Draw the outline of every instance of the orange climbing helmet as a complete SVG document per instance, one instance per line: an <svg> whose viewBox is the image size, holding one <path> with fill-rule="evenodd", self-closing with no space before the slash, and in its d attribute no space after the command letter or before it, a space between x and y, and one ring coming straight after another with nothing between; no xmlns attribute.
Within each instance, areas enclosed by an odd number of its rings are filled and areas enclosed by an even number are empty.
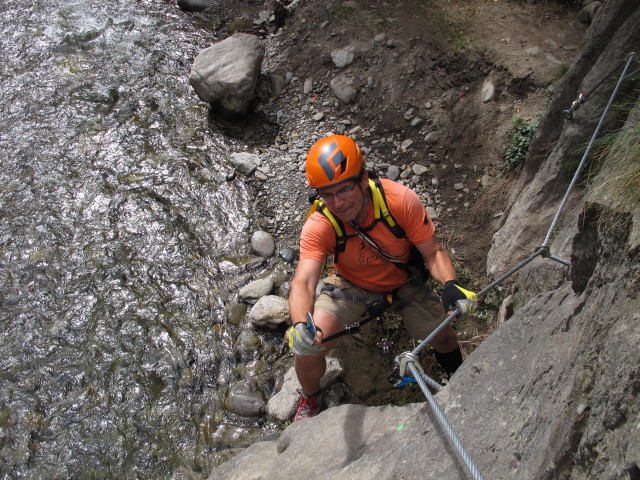
<svg viewBox="0 0 640 480"><path fill-rule="evenodd" d="M363 170L363 159L360 147L349 137L341 135L331 135L318 140L309 150L306 161L306 175L310 187L315 189L337 184L347 180L359 177Z"/></svg>

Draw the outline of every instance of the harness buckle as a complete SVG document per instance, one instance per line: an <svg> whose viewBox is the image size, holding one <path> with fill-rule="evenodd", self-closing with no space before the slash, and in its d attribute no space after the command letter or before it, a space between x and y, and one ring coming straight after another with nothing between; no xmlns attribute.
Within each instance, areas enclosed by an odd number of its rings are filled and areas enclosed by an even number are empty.
<svg viewBox="0 0 640 480"><path fill-rule="evenodd" d="M360 333L361 329L361 325L358 323L351 323L353 324L349 324L345 325L345 330L347 331L346 335L354 335Z"/></svg>

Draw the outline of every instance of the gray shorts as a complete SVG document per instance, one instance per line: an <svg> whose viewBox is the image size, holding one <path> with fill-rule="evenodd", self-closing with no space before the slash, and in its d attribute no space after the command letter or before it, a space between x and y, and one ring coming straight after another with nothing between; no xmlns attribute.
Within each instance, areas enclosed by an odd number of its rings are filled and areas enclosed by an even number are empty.
<svg viewBox="0 0 640 480"><path fill-rule="evenodd" d="M408 299L409 303L391 305L389 311L397 312L401 314L405 326L411 336L415 339L425 339L446 317L445 313L439 298L432 292L428 283L411 282L404 285L397 293L402 299ZM339 298L333 298L325 293L321 293L315 303L315 309L329 314L345 325L360 322L366 318L366 306L351 299ZM343 278L331 275L323 280L325 284L334 286L349 294L369 299L376 299L381 298L381 294L358 288Z"/></svg>

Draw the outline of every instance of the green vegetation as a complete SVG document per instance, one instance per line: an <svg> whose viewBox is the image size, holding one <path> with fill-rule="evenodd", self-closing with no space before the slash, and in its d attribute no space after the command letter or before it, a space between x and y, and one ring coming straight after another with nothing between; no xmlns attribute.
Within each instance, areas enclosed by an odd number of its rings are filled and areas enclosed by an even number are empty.
<svg viewBox="0 0 640 480"><path fill-rule="evenodd" d="M558 67L554 73L554 77L555 81L559 80L566 74L569 69L569 65L563 64Z"/></svg>
<svg viewBox="0 0 640 480"><path fill-rule="evenodd" d="M590 164L590 170L586 180L591 184L591 194L598 198L607 199L609 204L614 208L626 211L638 209L640 205L640 122L631 122L631 126L607 134L595 142Z"/></svg>
<svg viewBox="0 0 640 480"><path fill-rule="evenodd" d="M510 144L504 148L502 171L506 173L512 171L518 167L523 163L532 139L538 127L538 122L526 119L518 116L512 123L512 130Z"/></svg>

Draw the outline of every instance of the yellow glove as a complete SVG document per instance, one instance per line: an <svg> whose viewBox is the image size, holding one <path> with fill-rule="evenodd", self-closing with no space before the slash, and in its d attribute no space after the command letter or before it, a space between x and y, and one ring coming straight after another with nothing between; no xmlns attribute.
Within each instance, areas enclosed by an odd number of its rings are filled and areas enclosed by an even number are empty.
<svg viewBox="0 0 640 480"><path fill-rule="evenodd" d="M474 313L476 311L478 302L477 296L474 292L467 290L460 286L456 280L449 280L444 284L444 288L442 296L442 301L445 311L452 311L459 307L461 312L459 316L463 318Z"/></svg>

